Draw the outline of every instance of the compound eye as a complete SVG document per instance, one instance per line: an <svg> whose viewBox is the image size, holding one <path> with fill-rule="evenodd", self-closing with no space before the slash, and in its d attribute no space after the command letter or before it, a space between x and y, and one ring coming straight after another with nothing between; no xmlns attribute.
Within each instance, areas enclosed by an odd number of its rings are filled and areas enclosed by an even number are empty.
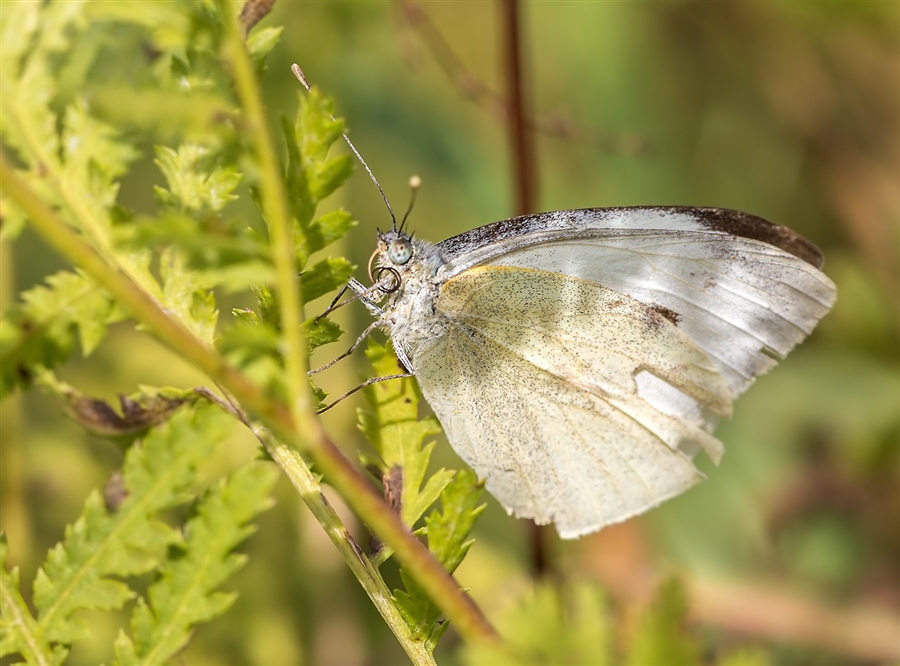
<svg viewBox="0 0 900 666"><path fill-rule="evenodd" d="M403 238L398 238L390 242L387 251L387 255L391 262L396 265L404 265L409 262L412 256L412 245L409 239Z"/></svg>

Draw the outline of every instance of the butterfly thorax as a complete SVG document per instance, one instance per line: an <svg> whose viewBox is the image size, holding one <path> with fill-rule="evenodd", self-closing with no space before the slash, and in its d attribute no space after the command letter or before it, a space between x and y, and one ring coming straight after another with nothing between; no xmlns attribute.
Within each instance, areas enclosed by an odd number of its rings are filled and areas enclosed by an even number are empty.
<svg viewBox="0 0 900 666"><path fill-rule="evenodd" d="M434 244L418 239L411 239L400 232L390 231L380 237L376 262L378 269L390 271L392 277L397 279L396 289L386 295L383 318L390 332L394 344L402 349L413 363L421 350L446 333L447 321L437 314L435 306L440 290L440 283L436 275L438 269L445 261L439 250ZM411 258L403 264L392 261L388 248L398 239L409 241L412 250Z"/></svg>

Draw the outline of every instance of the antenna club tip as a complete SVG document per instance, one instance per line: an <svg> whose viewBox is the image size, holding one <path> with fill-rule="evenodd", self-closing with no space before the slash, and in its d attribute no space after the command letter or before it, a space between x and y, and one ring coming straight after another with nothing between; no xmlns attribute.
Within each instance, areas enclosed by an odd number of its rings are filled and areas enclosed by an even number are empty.
<svg viewBox="0 0 900 666"><path fill-rule="evenodd" d="M416 190L420 188L422 182L421 178L417 175L412 175L409 180L409 186L412 190Z"/></svg>
<svg viewBox="0 0 900 666"><path fill-rule="evenodd" d="M311 87L303 72L299 66L295 63L291 65L291 71L304 87L309 91Z"/></svg>

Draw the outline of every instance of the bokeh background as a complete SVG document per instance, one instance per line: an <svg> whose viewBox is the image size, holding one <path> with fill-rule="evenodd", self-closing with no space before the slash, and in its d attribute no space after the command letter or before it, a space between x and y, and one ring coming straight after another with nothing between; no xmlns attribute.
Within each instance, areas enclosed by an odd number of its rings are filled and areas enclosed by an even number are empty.
<svg viewBox="0 0 900 666"><path fill-rule="evenodd" d="M596 578L623 614L650 598L659 579L677 573L689 592L692 621L712 651L737 644L763 645L777 664L877 662L900 659L900 179L900 2L671 2L524 2L521 8L527 98L537 130L538 210L645 204L687 204L738 208L791 227L820 245L839 294L837 305L807 342L738 400L734 417L718 429L727 452L718 470L701 462L709 481L649 514L572 543L549 538L553 559L564 576ZM272 118L295 113L298 89L288 66L297 61L314 84L327 93L396 209L404 209L412 173L424 180L410 224L418 236L436 241L514 213L511 154L499 105L504 93L499 6L493 2L277 2L263 25L285 25L283 39L271 56L263 84ZM233 584L242 596L227 616L202 629L182 659L190 664L402 664L404 656L312 517L283 482L277 506L261 518L259 533L245 545L252 559ZM54 399L33 392L2 404L2 522L26 581L78 512L90 488L100 486L119 462L119 451L64 420ZM86 392L110 399L141 384L198 385L204 379L130 326L118 326L95 357L71 362L59 374ZM511 603L529 586L528 529L489 500L472 549L457 575L490 617ZM360 220L340 250L364 267L377 229L390 225L380 196L361 170L328 204L346 207ZM38 240L27 235L3 256L3 299L39 281L57 266ZM154 209L152 184L163 184L148 144L144 158L122 185L121 203L138 211ZM328 428L348 453L364 445L355 425L362 399L350 399L326 416ZM322 382L336 392L352 387L368 371L359 359L338 364ZM254 441L237 436L210 465L210 475L254 456ZM88 617L97 646L110 645L116 629L107 616ZM342 310L343 324L354 336L367 324L363 307ZM98 663L90 642L73 652L73 663ZM437 653L452 662L456 638L449 633ZM435 464L459 466L450 448L443 444ZM233 296L220 309L253 303ZM314 360L324 361L336 352L327 347Z"/></svg>

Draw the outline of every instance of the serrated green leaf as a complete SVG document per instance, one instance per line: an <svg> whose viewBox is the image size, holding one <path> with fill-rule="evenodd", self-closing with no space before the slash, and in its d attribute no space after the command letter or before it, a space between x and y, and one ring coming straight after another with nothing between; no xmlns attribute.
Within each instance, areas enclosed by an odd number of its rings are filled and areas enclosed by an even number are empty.
<svg viewBox="0 0 900 666"><path fill-rule="evenodd" d="M316 263L309 269L303 272L300 277L301 296L302 302L307 303L336 289L346 284L354 268L350 262L343 258L326 258Z"/></svg>
<svg viewBox="0 0 900 666"><path fill-rule="evenodd" d="M185 325L201 340L211 345L213 341L218 317L214 296L210 289L210 285L200 283L200 276L195 272L188 270L180 254L170 247L163 251L160 258L160 272L163 282L163 303L168 311L178 316Z"/></svg>
<svg viewBox="0 0 900 666"><path fill-rule="evenodd" d="M232 314L243 322L254 326L259 325L259 321L254 311L248 308L232 308Z"/></svg>
<svg viewBox="0 0 900 666"><path fill-rule="evenodd" d="M167 180L169 188L156 187L157 198L164 204L195 213L212 212L219 212L231 201L237 198L233 193L243 177L234 167L219 167L215 165L217 155L204 146L193 144L183 144L176 150L163 146L156 147L156 163Z"/></svg>
<svg viewBox="0 0 900 666"><path fill-rule="evenodd" d="M354 157L350 155L341 155L328 160L320 164L310 182L310 191L314 199L322 200L334 192L352 173L354 166Z"/></svg>
<svg viewBox="0 0 900 666"><path fill-rule="evenodd" d="M451 574L462 561L473 542L470 535L475 522L486 506L479 503L483 485L470 469L458 471L455 477L448 483L441 495L442 511L433 510L425 520L428 548ZM394 597L401 612L418 638L433 646L446 627L438 622L440 611L414 579L401 569L401 576L405 590L395 590Z"/></svg>
<svg viewBox="0 0 900 666"><path fill-rule="evenodd" d="M40 664L55 665L63 663L68 653L67 649L62 645L53 646L39 635L38 626L32 615L19 590L19 573L17 568L8 571L6 567L6 559L8 555L8 544L5 534L0 533L0 658L10 655L18 654L30 664Z"/></svg>
<svg viewBox="0 0 900 666"><path fill-rule="evenodd" d="M279 41L284 28L282 25L275 27L268 27L255 29L251 31L247 39L247 48L251 58L258 63L264 60Z"/></svg>
<svg viewBox="0 0 900 666"><path fill-rule="evenodd" d="M642 666L646 664L665 663L674 666L695 666L701 663L699 648L696 642L683 628L687 611L687 602L683 586L676 580L672 579L662 584L652 605L644 611L635 628L630 640L623 663L629 666Z"/></svg>
<svg viewBox="0 0 900 666"><path fill-rule="evenodd" d="M357 224L350 214L342 209L337 209L315 219L306 231L310 253L321 250L342 237Z"/></svg>
<svg viewBox="0 0 900 666"><path fill-rule="evenodd" d="M301 153L301 138L298 134L297 125L299 121L292 123L286 118L282 117L281 122L282 132L285 140L287 155L287 163L285 169L285 186L292 213L299 228L294 231L301 236L294 242L298 246L298 257L302 259L301 266L312 252L305 246L306 240L303 230L308 226L313 217L317 203L311 197L308 174ZM298 118L306 112L305 99L301 94Z"/></svg>
<svg viewBox="0 0 900 666"><path fill-rule="evenodd" d="M469 537L476 521L485 508L484 504L479 505L483 485L470 468L458 471L456 476L446 487L441 495L442 512L431 512L426 519L426 524L429 548L451 574L458 567L472 543Z"/></svg>
<svg viewBox="0 0 900 666"><path fill-rule="evenodd" d="M451 470L441 469L435 472L425 483L418 494L404 508L403 517L405 521L409 521L414 524L441 495L454 476L455 472ZM429 458L435 443L433 442L424 447L426 455L422 458Z"/></svg>
<svg viewBox="0 0 900 666"><path fill-rule="evenodd" d="M295 221L294 244L299 266L303 268L310 255L336 239L352 225L346 214L335 213L312 222L317 205L346 179L352 171L353 161L346 155L329 158L328 153L333 143L340 138L343 131L343 122L332 117L333 104L314 90L310 93L301 93L298 113L294 124L282 118L282 131L286 141L287 161L285 168L285 183L292 215Z"/></svg>
<svg viewBox="0 0 900 666"><path fill-rule="evenodd" d="M537 585L524 599L500 614L496 621L497 627L504 641L492 644L482 643L465 645L462 654L462 663L467 665L500 664L511 666L542 666L548 664L605 666L613 664L613 649L614 637L605 598L597 586L587 583L578 583L562 587L546 582ZM667 665L669 660L646 662L644 666Z"/></svg>
<svg viewBox="0 0 900 666"><path fill-rule="evenodd" d="M401 379L376 383L366 388L365 393L373 412L359 412L360 428L375 448L383 462L383 474L394 468L400 469L402 480L401 516L411 528L428 507L419 499L432 448L423 444L425 438L440 433L440 427L436 419L430 417L418 420L418 405L420 398L418 387L412 379ZM398 362L390 347L382 347L371 339L365 353L373 365L376 377L399 373Z"/></svg>
<svg viewBox="0 0 900 666"><path fill-rule="evenodd" d="M63 159L66 166L65 175L75 183L90 184L90 200L96 207L96 215L105 217L105 211L115 204L118 187L113 185L114 180L124 174L130 164L140 155L131 145L121 141L115 128L89 115L87 101L80 99L66 109L62 137Z"/></svg>
<svg viewBox="0 0 900 666"><path fill-rule="evenodd" d="M280 306L275 294L271 288L266 285L261 285L252 289L253 294L256 298L259 309L259 313L261 321L269 326L274 330L280 330Z"/></svg>
<svg viewBox="0 0 900 666"><path fill-rule="evenodd" d="M0 51L3 65L0 70L0 134L9 146L13 147L27 165L45 160L47 168L56 169L59 165L59 142L55 114L47 107L56 90L56 81L50 67L49 58L69 45L72 32L78 27L84 27L80 2L44 4L38 3L4 3L2 32L4 45Z"/></svg>
<svg viewBox="0 0 900 666"><path fill-rule="evenodd" d="M0 327L0 369L3 377L0 381L0 395L5 395L17 386L29 384L40 366L51 368L68 359L74 347L75 334L79 337L83 355L91 354L105 335L108 324L121 319L122 315L106 292L82 274L62 271L48 277L46 286L40 285L22 294L20 303L4 313Z"/></svg>
<svg viewBox="0 0 900 666"><path fill-rule="evenodd" d="M343 332L337 324L327 319L310 319L304 323L304 333L306 338L308 351L310 353L315 349L321 346L337 341L341 336Z"/></svg>
<svg viewBox="0 0 900 666"><path fill-rule="evenodd" d="M155 568L167 548L181 541L179 533L155 518L157 513L183 503L191 497L189 489L194 480L196 464L210 455L222 435L224 416L217 408L203 407L195 413L179 413L164 425L150 432L140 445L129 448L123 467L123 481L127 496L112 514L105 505L99 492L92 492L79 519L66 529L65 539L51 550L45 563L39 571L34 583L34 604L38 611L37 636L43 641L68 645L80 635L79 627L70 620L71 613L82 608L111 609L120 606L134 595L125 584L111 578L137 575Z"/></svg>
<svg viewBox="0 0 900 666"><path fill-rule="evenodd" d="M188 641L192 627L224 613L233 602L237 595L217 592L216 588L245 563L245 556L233 553L234 548L255 530L248 524L257 514L271 506L270 491L277 477L273 469L262 465L246 465L205 493L195 508L194 516L185 526L185 541L174 548L177 552L166 559L157 581L148 588L148 602L142 599L135 607L132 617L133 642L123 635L116 642L116 663L125 666L136 665L166 664Z"/></svg>

